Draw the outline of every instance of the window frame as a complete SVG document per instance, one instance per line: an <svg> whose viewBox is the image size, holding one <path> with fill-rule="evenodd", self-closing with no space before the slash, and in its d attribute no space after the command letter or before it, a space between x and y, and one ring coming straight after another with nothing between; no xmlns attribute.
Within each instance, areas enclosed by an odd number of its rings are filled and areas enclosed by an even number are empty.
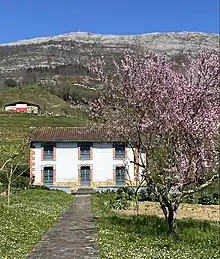
<svg viewBox="0 0 220 259"><path fill-rule="evenodd" d="M55 170L53 166L52 165L48 165L47 167L47 165L43 167L43 182L41 182L45 185L53 185L54 179L54 174ZM48 173L47 171L48 176L47 177L48 181L45 182L45 178L46 168L48 168ZM51 176L50 173L52 173L52 180L50 181ZM51 169L53 170L49 170L49 168Z"/></svg>
<svg viewBox="0 0 220 259"><path fill-rule="evenodd" d="M113 144L114 152L114 160L124 160L126 157L126 144L124 143L115 143ZM120 148L121 147L123 148Z"/></svg>
<svg viewBox="0 0 220 259"><path fill-rule="evenodd" d="M56 148L56 144L52 143L44 143L41 145L42 153L42 161L51 161L56 160L55 157Z"/></svg>
<svg viewBox="0 0 220 259"><path fill-rule="evenodd" d="M87 161L85 160L89 160L93 159L91 157L92 144L87 142L81 142L83 143L78 143L78 160ZM86 146L87 148L87 149L85 148ZM86 149L83 149L84 148Z"/></svg>
<svg viewBox="0 0 220 259"><path fill-rule="evenodd" d="M79 186L91 186L93 179L93 165L91 164L78 164L78 182ZM86 181L81 181L81 169L84 167L88 167L89 171L89 183L87 180L87 185L86 183L85 185Z"/></svg>

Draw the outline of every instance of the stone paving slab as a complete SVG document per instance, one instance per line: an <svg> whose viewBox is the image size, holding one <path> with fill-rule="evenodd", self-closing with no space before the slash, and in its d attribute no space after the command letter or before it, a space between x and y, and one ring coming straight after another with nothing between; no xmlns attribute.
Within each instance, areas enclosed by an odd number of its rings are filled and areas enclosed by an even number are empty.
<svg viewBox="0 0 220 259"><path fill-rule="evenodd" d="M44 235L42 239L35 247L32 252L26 259L71 259L95 259L99 258L98 248L97 241L97 236L95 228L95 224L94 219L92 215L91 204L91 199L90 195L76 195L75 199L64 214L60 217L55 225L46 233Z"/></svg>

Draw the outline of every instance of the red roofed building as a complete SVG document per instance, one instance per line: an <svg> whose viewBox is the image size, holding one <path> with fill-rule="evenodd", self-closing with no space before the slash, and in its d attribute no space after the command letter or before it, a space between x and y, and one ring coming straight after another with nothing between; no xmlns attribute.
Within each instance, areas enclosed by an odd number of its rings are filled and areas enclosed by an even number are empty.
<svg viewBox="0 0 220 259"><path fill-rule="evenodd" d="M5 111L10 112L20 112L31 113L38 114L40 113L40 109L39 105L26 102L22 101L17 101L19 102L16 102L5 105Z"/></svg>

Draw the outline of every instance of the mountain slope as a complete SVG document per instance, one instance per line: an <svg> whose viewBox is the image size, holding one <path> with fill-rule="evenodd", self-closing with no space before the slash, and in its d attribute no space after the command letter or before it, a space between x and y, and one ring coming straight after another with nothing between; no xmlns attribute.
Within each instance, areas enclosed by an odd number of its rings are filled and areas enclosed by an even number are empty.
<svg viewBox="0 0 220 259"><path fill-rule="evenodd" d="M39 86L24 86L26 87L18 88L12 88L2 89L0 92L0 98L1 100L0 105L0 109L4 107L4 105L15 102L19 101L23 101L31 103L38 104L43 112L47 111L48 112L53 112L54 114L58 114L62 115L66 113L67 112L70 114L75 112L75 110L71 109L69 104L57 96L48 92L41 87Z"/></svg>
<svg viewBox="0 0 220 259"><path fill-rule="evenodd" d="M122 49L128 46L136 47L139 44L147 48L152 51L159 53L165 53L170 57L182 51L190 51L194 55L202 48L219 48L219 35L215 34L182 32L180 33L153 33L138 35L106 35L87 33L71 33L50 37L30 39L7 44L0 45L0 74L5 78L14 75L12 76L22 77L22 71L23 71L30 67L55 67L60 65L75 64L78 62L82 65L86 67L86 61L89 57L91 51L95 54L99 55L101 51L108 55L115 55L120 54Z"/></svg>

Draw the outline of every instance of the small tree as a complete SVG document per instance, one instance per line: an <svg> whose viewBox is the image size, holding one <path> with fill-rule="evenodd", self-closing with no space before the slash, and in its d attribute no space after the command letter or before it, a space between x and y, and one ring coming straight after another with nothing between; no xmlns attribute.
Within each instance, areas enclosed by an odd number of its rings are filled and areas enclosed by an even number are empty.
<svg viewBox="0 0 220 259"><path fill-rule="evenodd" d="M15 183L19 178L20 177L27 171L28 171L29 167L25 167L27 168L20 170L22 171L17 174L16 173L17 169L18 171L19 164L14 165L12 164L8 167L6 167L4 171L5 171L7 182L7 205L9 209L10 203L11 191L13 183Z"/></svg>
<svg viewBox="0 0 220 259"><path fill-rule="evenodd" d="M4 137L3 135L3 141L1 141L0 150L0 172L1 178L4 178L7 183L6 185L7 193L7 201L8 207L9 209L10 202L11 188L13 183L29 169L29 167L27 167L23 169L18 173L17 172L25 152L26 151L27 151L28 142L25 140L28 138L25 138L24 142L17 145L15 143L7 141L6 136Z"/></svg>
<svg viewBox="0 0 220 259"><path fill-rule="evenodd" d="M102 58L92 61L91 70L96 74L103 85L99 98L91 104L91 118L98 123L104 123L106 128L109 126L109 136L113 133L126 140L134 147L138 147L139 152L144 152L145 156L140 157L140 161L131 161L143 169L143 176L151 189L158 198L163 212L172 233L177 233L176 220L179 205L184 195L203 189L219 176L219 159L217 149L220 108L219 69L219 58L216 50L202 51L195 60L186 54L187 64L182 64L180 69L176 69L175 65L164 56L159 56L152 53L135 53L129 50L125 50L122 59L118 61L113 60L113 67L110 71Z"/></svg>
<svg viewBox="0 0 220 259"><path fill-rule="evenodd" d="M6 79L4 82L4 84L8 87L12 87L10 88L16 87L17 83L14 79Z"/></svg>
<svg viewBox="0 0 220 259"><path fill-rule="evenodd" d="M139 159L142 154L137 153L135 148L132 145L131 147L133 152L133 156L132 158L127 156L124 160L123 162L125 167L126 177L126 183L132 191L134 199L135 205L136 215L139 215L139 199L138 201L139 191L140 191L142 187L146 187L146 181L142 174L141 176L139 173L139 167L137 166ZM134 166L134 178L131 176L130 169L131 166ZM129 163L132 162L133 164Z"/></svg>

